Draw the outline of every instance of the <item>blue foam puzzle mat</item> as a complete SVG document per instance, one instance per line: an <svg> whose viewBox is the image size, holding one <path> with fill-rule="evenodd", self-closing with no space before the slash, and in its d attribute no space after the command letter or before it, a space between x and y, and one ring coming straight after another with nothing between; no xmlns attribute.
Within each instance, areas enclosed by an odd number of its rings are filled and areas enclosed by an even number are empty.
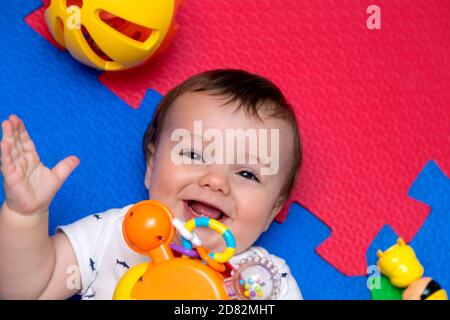
<svg viewBox="0 0 450 320"><path fill-rule="evenodd" d="M424 276L430 276L440 283L441 286L448 291L450 290L450 262L448 258L450 250L450 180L441 170L436 162L430 161L423 169L411 187L409 191L410 196L430 206L431 210L429 216L420 230L410 244L414 250L418 258L425 270ZM387 224L379 233L373 242L367 253L367 261L368 265L376 265L377 258L376 253L377 249L385 250L396 243L398 236Z"/></svg>
<svg viewBox="0 0 450 320"><path fill-rule="evenodd" d="M344 275L317 255L315 248L327 238L332 231L318 219L304 208L297 204L293 204L290 208L287 219L284 224L272 224L268 231L262 235L256 244L265 247L272 253L285 259L298 283L304 298L309 300L336 299L342 300L355 299L370 299L370 295L367 289L367 281L366 277L349 277Z"/></svg>
<svg viewBox="0 0 450 320"><path fill-rule="evenodd" d="M3 24L9 26L0 30L0 73L0 119L4 119L14 112L24 120L44 164L51 167L68 155L77 155L81 160L80 165L58 193L50 207L49 231L53 233L57 225L70 223L89 214L127 205L148 198L143 182L145 165L141 148L142 135L161 96L157 91L149 90L140 108L136 110L128 106L97 80L100 72L81 65L64 52L54 47L28 26L23 18L43 4L40 0L14 1L6 0L0 13ZM306 299L370 299L365 277L346 277L324 261L315 253L315 248L330 235L330 230L310 212L295 203L291 208L287 221L283 225L275 224L256 242L286 260ZM430 216L412 243L428 274L437 279L445 287L450 289L449 264L448 254L450 242L449 199L450 195L448 180L435 164L427 164L410 191L411 196L430 205L432 209ZM386 227L379 235L368 252L368 262L372 248L388 246L395 242L396 236ZM5 198L1 192L0 202Z"/></svg>

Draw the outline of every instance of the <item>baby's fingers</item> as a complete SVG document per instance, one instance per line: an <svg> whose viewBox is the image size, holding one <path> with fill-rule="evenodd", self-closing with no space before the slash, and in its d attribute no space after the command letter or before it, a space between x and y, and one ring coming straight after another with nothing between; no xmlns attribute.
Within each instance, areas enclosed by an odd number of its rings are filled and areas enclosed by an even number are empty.
<svg viewBox="0 0 450 320"><path fill-rule="evenodd" d="M3 175L6 179L14 173L16 169L16 167L13 160L11 152L11 148L9 144L5 141L3 139L0 143L0 153L1 171Z"/></svg>
<svg viewBox="0 0 450 320"><path fill-rule="evenodd" d="M19 127L24 125L23 124L22 120L19 117L15 115L11 115L9 118L10 121L12 125L12 130L15 146L19 155L23 154L23 147L19 137Z"/></svg>
<svg viewBox="0 0 450 320"><path fill-rule="evenodd" d="M13 124L8 120L2 122L2 141L8 143L10 152L9 152L12 158L12 160L16 159L18 155L18 152L16 148L16 143L14 137L13 128Z"/></svg>
<svg viewBox="0 0 450 320"><path fill-rule="evenodd" d="M2 140L8 140L13 138L13 132L12 123L8 120L4 120L1 125L2 127Z"/></svg>
<svg viewBox="0 0 450 320"><path fill-rule="evenodd" d="M24 121L20 121L18 129L20 141L22 145L24 152L30 152L34 153L35 152L37 153L35 146L28 133L23 122Z"/></svg>

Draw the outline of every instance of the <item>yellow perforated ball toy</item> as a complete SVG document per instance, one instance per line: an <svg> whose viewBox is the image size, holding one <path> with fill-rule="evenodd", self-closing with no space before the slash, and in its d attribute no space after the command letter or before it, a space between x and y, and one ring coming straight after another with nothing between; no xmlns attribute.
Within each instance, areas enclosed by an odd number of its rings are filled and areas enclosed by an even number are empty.
<svg viewBox="0 0 450 320"><path fill-rule="evenodd" d="M176 11L183 0L52 0L47 3L45 15L47 25L54 39L62 46L67 49L74 58L84 64L97 69L108 71L114 71L127 69L135 67L147 61L157 53L164 49L172 39L178 27L175 21Z"/></svg>

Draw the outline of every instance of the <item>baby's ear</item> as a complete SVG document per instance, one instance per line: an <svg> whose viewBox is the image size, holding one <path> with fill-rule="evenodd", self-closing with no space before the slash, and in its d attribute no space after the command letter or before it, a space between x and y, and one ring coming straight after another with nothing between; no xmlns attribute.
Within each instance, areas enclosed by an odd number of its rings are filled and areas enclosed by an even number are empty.
<svg viewBox="0 0 450 320"><path fill-rule="evenodd" d="M266 225L264 231L267 231L271 224L274 218L276 217L283 207L284 203L286 199L284 196L279 196L274 204L273 210L272 211L270 215Z"/></svg>
<svg viewBox="0 0 450 320"><path fill-rule="evenodd" d="M154 165L155 148L153 143L152 143L148 145L148 152L146 155L147 159L146 160L146 169L144 181L144 184L147 189L149 189L150 185L150 181Z"/></svg>

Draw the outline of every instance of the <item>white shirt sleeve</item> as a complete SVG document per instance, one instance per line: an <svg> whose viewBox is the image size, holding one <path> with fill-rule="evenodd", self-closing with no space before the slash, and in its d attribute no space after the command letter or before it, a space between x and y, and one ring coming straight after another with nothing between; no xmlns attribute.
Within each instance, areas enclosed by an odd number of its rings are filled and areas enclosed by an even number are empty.
<svg viewBox="0 0 450 320"><path fill-rule="evenodd" d="M101 245L107 243L106 238L111 236L111 230L110 226L120 215L123 209L111 209L105 212L87 216L71 224L57 227L57 231L63 231L68 238L72 246L76 256L81 277L81 288L80 295L84 295L97 277L97 267L101 262L96 260L102 256L102 251L106 249Z"/></svg>

